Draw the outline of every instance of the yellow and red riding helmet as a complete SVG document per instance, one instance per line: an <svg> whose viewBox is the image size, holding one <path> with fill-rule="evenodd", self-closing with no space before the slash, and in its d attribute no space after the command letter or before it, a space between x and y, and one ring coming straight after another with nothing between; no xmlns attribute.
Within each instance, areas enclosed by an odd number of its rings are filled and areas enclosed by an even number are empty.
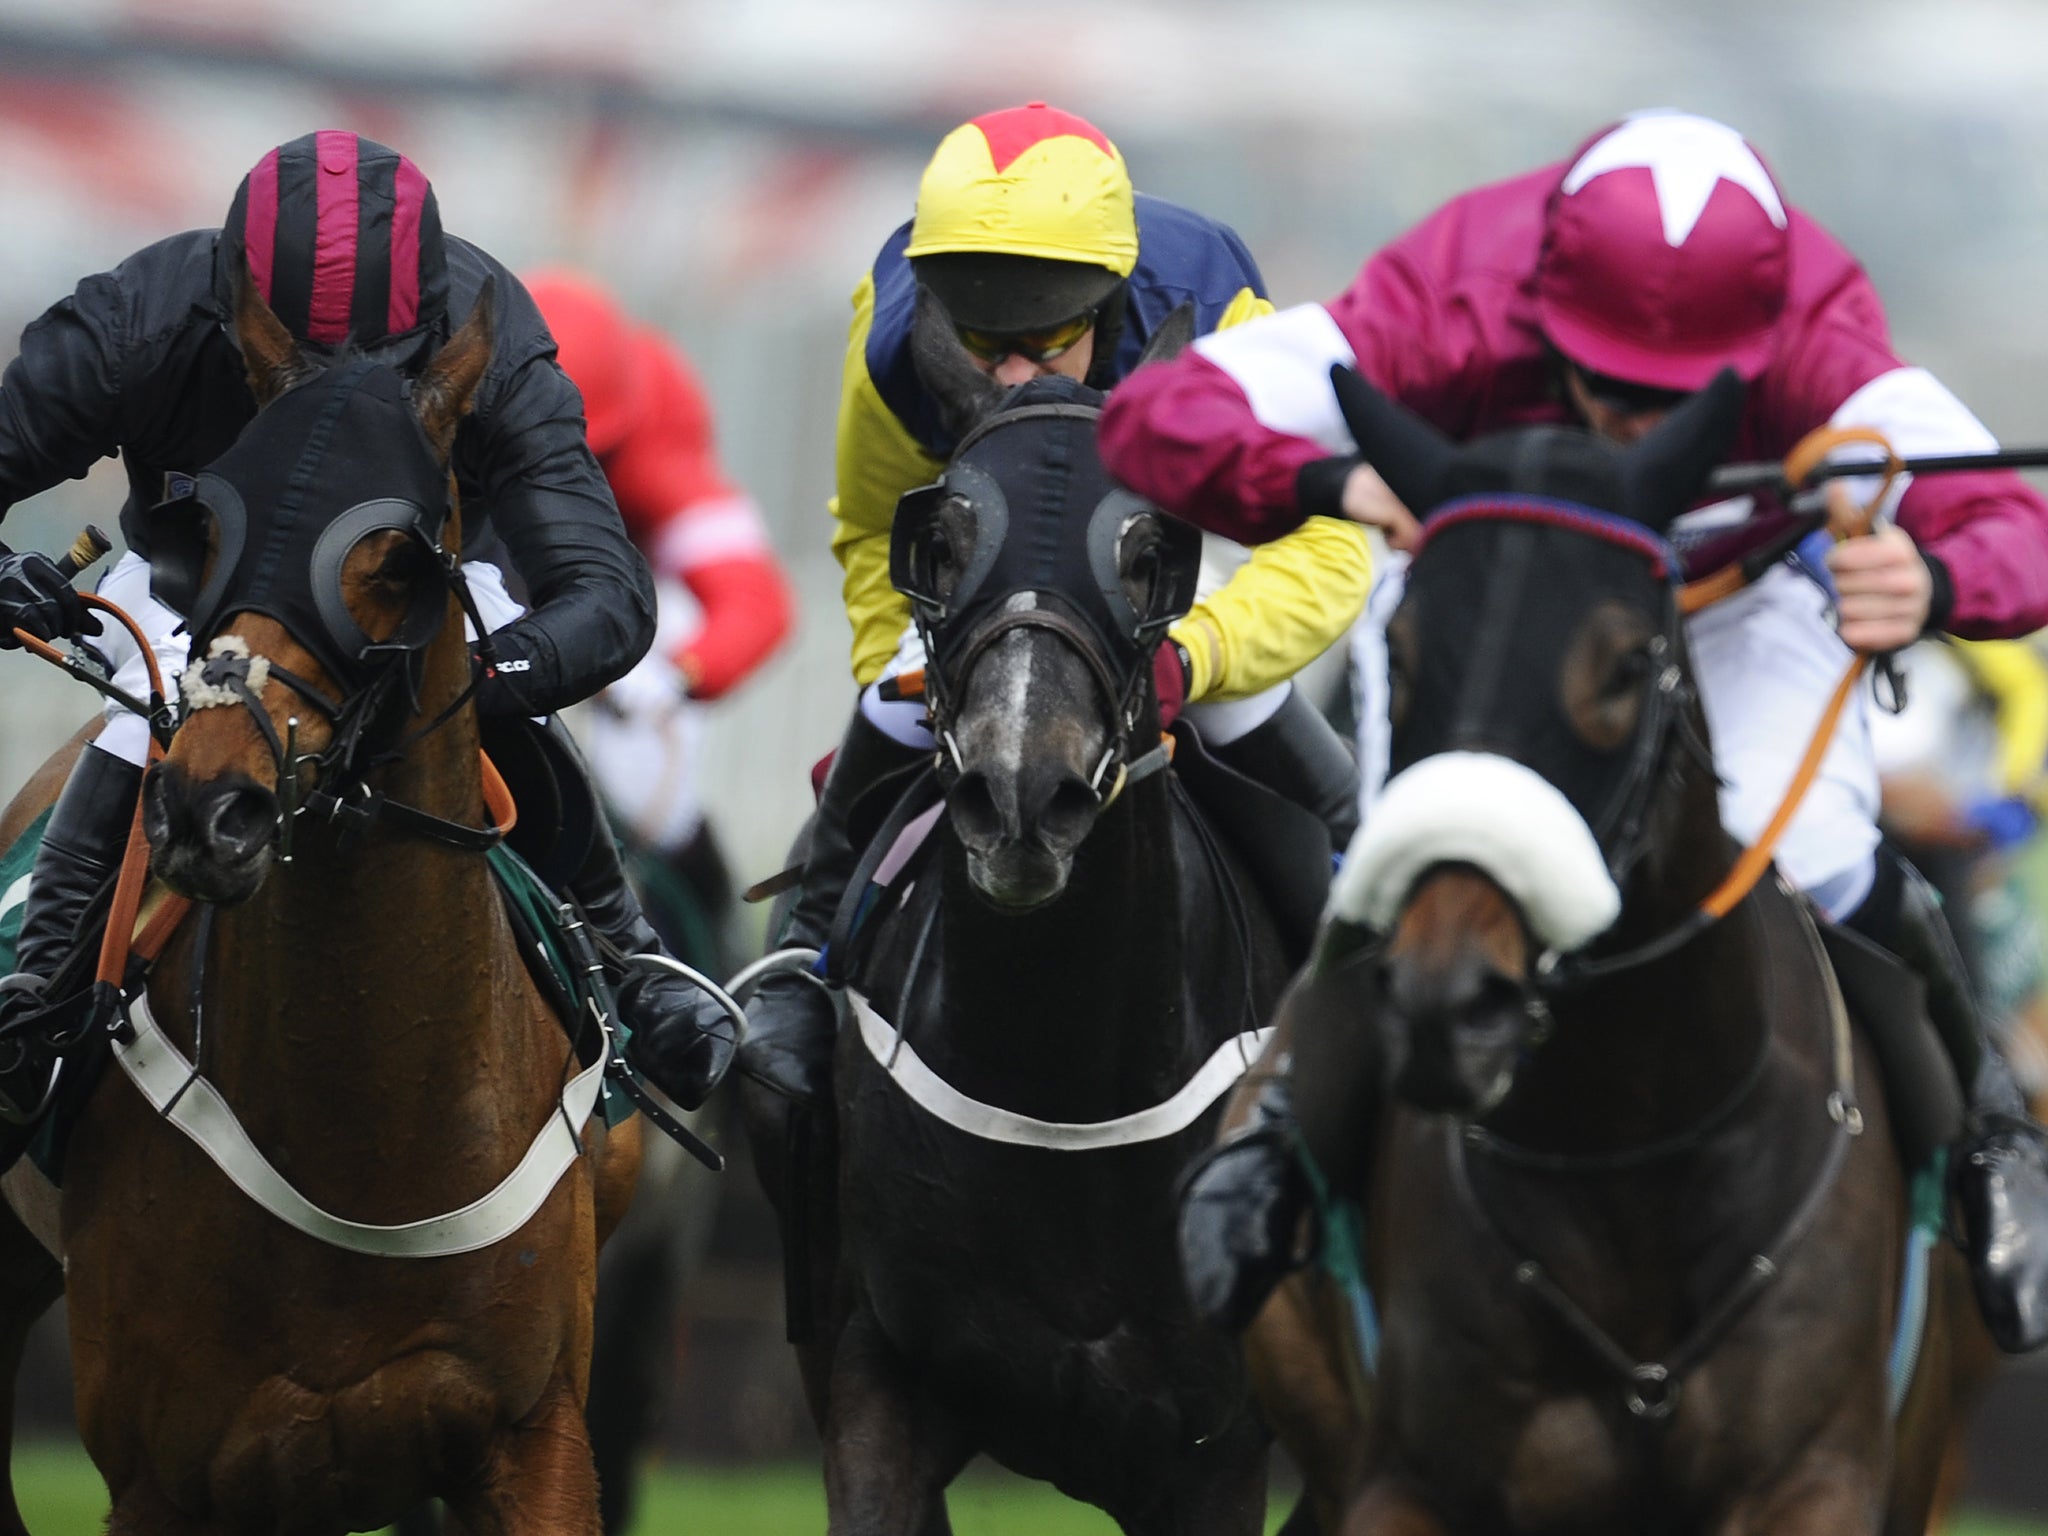
<svg viewBox="0 0 2048 1536"><path fill-rule="evenodd" d="M1137 264L1138 237L1131 180L1122 157L1106 135L1085 119L1039 101L978 116L945 136L923 174L907 253L918 276L946 305L956 324L1009 335L1053 326L1098 308L1116 293Z"/></svg>

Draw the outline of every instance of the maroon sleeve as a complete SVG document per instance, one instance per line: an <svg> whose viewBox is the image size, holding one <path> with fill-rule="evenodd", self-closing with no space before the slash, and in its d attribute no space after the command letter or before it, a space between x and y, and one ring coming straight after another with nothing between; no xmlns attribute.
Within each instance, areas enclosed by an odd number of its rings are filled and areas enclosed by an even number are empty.
<svg viewBox="0 0 2048 1536"><path fill-rule="evenodd" d="M1305 466L1355 451L1327 380L1333 363L1357 366L1375 384L1430 416L1440 414L1457 393L1457 377L1471 360L1470 337L1451 346L1442 339L1453 332L1425 281L1397 246L1372 258L1351 288L1325 306L1304 305L1214 333L1178 359L1141 368L1114 391L1103 416L1099 440L1107 466L1125 485L1203 528L1246 543L1269 541L1297 527L1305 514L1296 489Z"/></svg>

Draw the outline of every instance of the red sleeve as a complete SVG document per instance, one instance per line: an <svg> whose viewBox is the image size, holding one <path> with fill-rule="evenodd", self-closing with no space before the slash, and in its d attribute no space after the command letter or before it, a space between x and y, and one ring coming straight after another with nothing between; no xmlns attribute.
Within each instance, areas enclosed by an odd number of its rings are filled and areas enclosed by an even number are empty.
<svg viewBox="0 0 2048 1536"><path fill-rule="evenodd" d="M779 566L770 558L736 559L692 567L684 578L703 611L702 627L678 648L673 658L688 681L693 698L717 699L749 675L773 653L790 631L791 593Z"/></svg>
<svg viewBox="0 0 2048 1536"><path fill-rule="evenodd" d="M650 402L634 431L603 464L630 531L657 573L685 584L702 607L702 625L673 654L698 698L715 698L738 683L770 655L790 630L790 592L753 501L726 479L715 457L708 404L692 373L671 347L647 335Z"/></svg>

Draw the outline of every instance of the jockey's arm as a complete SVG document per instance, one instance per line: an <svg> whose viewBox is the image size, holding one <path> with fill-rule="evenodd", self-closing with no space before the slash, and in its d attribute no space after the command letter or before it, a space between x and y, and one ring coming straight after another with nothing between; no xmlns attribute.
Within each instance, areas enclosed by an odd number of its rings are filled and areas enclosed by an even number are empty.
<svg viewBox="0 0 2048 1536"><path fill-rule="evenodd" d="M772 654L789 632L793 601L754 500L727 480L716 458L708 402L682 361L667 344L650 342L648 349L653 404L635 430L603 462L627 526L658 573L687 587L701 609L699 625L677 643L668 658L683 676L692 697L713 700L732 689Z"/></svg>
<svg viewBox="0 0 2048 1536"><path fill-rule="evenodd" d="M502 657L524 666L501 670L499 687L485 689L478 702L494 712L544 714L577 702L629 671L652 643L655 624L653 584L646 562L628 536L611 491L583 436L581 398L557 364L537 346L482 398L456 438L455 467L464 496L486 513L532 595L532 610L492 637Z"/></svg>
<svg viewBox="0 0 2048 1536"><path fill-rule="evenodd" d="M1221 589L1199 602L1170 633L1190 657L1187 702L1219 702L1248 697L1284 682L1342 638L1361 613L1371 587L1371 561L1364 528L1339 519L1315 517L1281 538L1252 548L1246 562Z"/></svg>
<svg viewBox="0 0 2048 1536"><path fill-rule="evenodd" d="M2012 638L2048 626L2048 501L2011 471L1934 474L1909 481L1889 507L1897 526L1875 538L1838 545L1829 559L1840 597L1843 640L1862 649L1890 650L1911 642L1924 628L1971 638ZM1927 370L1900 363L1880 334L1847 335L1840 326L1822 333L1809 368L1816 395L1841 397L1832 407L1791 402L1795 419L1825 420L1834 426L1874 426L1904 456L1991 452L1997 440L1964 404ZM1863 379L1852 391L1833 382L1842 376ZM1836 481L1838 498L1851 494L1852 483ZM1853 486L1862 498L1875 493L1875 484Z"/></svg>
<svg viewBox="0 0 2048 1536"><path fill-rule="evenodd" d="M115 454L121 445L123 359L131 311L118 272L84 278L73 294L59 301L23 331L19 352L0 376L0 516L8 507L67 479L83 476L97 460Z"/></svg>
<svg viewBox="0 0 2048 1536"><path fill-rule="evenodd" d="M889 566L890 532L898 500L905 491L934 481L942 471L942 462L922 448L883 400L867 370L866 351L872 312L872 279L864 278L854 297L854 316L844 365L837 427L836 494L830 506L835 523L832 547L844 570L843 596L853 630L852 667L856 682L864 688L883 673L910 623L909 603L891 584Z"/></svg>
<svg viewBox="0 0 2048 1536"><path fill-rule="evenodd" d="M1275 540L1257 545L1224 586L1198 603L1170 634L1189 656L1187 703L1220 702L1252 696L1284 682L1338 641L1358 618L1371 588L1371 561L1364 528L1339 519L1313 516ZM1223 318L1212 337L1229 336L1273 313L1271 304L1246 290ZM1125 380L1111 398L1154 371L1148 366Z"/></svg>

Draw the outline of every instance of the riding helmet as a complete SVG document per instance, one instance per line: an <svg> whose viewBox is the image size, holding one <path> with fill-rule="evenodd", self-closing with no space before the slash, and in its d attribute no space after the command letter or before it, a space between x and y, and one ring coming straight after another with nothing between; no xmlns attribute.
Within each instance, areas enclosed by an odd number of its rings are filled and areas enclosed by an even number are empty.
<svg viewBox="0 0 2048 1536"><path fill-rule="evenodd" d="M921 282L933 289L957 324L1004 335L1052 326L1105 307L1137 265L1138 241L1132 184L1122 156L1098 127L1074 114L1034 102L977 117L946 135L923 173L907 253Z"/></svg>
<svg viewBox="0 0 2048 1536"><path fill-rule="evenodd" d="M1690 391L1702 387L1727 366L1749 381L1761 374L1773 355L1776 325L1786 301L1790 259L1789 216L1776 182L1754 149L1731 127L1690 114L1658 111L1635 114L1597 136L1576 157L1548 202L1537 284L1539 320L1546 337L1565 357L1587 371L1654 388Z"/></svg>
<svg viewBox="0 0 2048 1536"><path fill-rule="evenodd" d="M244 257L259 293L284 325L302 342L323 346L369 346L438 324L445 316L448 286L446 256L436 198L426 177L408 156L344 129L306 134L268 152L240 183L216 249L216 288L229 312Z"/></svg>

